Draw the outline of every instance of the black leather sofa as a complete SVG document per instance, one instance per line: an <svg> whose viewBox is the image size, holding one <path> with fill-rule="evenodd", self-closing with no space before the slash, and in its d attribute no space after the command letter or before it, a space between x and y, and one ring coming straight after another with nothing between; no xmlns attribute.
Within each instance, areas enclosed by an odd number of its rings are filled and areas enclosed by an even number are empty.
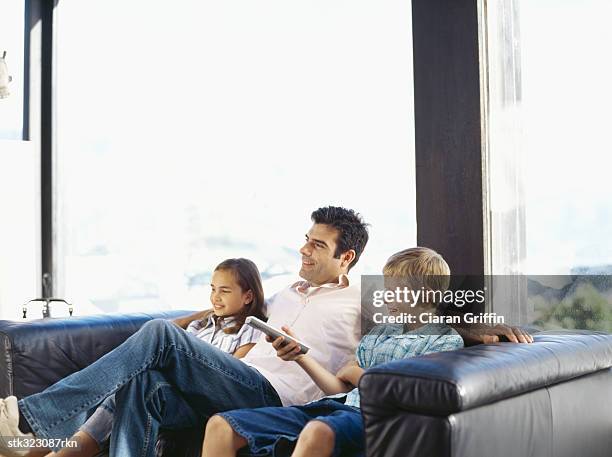
<svg viewBox="0 0 612 457"><path fill-rule="evenodd" d="M612 335L576 333L542 333L534 335L535 343L528 345L506 343L473 346L456 351L434 354L390 363L368 370L360 380L361 406L365 424L367 453L369 457L399 456L404 457L428 456L445 457L612 457Z"/></svg>
<svg viewBox="0 0 612 457"><path fill-rule="evenodd" d="M103 315L60 319L42 319L30 321L0 321L0 398L12 395L21 398L41 391L68 375L85 367L123 342L146 322L154 318L170 319L191 314L195 311L173 311L169 312Z"/></svg>
<svg viewBox="0 0 612 457"><path fill-rule="evenodd" d="M135 332L146 322L155 318L172 319L189 315L195 311L180 310L165 312L101 315L63 319L43 319L31 321L0 321L0 398L12 395L21 398L39 392L72 373L82 369L119 345ZM172 431L163 431L157 445L157 452L159 456L168 457L183 455L199 455L203 430L187 430L178 435Z"/></svg>
<svg viewBox="0 0 612 457"><path fill-rule="evenodd" d="M578 333L536 333L534 345L520 345L508 343L474 346L457 351L429 355L390 363L367 371L360 382L362 410L365 423L367 455L371 457L563 457L567 456L596 457L612 457L612 335ZM38 392L65 376L86 366L118 345L148 320L154 318L173 318L191 313L185 310L167 313L94 316L19 322L0 321L0 396L15 395L19 398ZM202 430L195 430L180 439L168 432L160 440L157 454L166 456L198 455Z"/></svg>

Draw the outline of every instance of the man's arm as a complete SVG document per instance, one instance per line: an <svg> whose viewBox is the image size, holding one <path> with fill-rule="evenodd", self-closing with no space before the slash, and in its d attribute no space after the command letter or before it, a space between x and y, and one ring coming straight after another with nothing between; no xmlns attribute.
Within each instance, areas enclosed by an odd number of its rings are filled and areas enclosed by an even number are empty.
<svg viewBox="0 0 612 457"><path fill-rule="evenodd" d="M203 310L190 315L174 319L174 320L171 321L178 326L184 329L186 329L190 322L191 322L195 320L201 319L208 310Z"/></svg>
<svg viewBox="0 0 612 457"><path fill-rule="evenodd" d="M485 324L472 323L472 324L463 323L459 324L450 324L461 336L467 345L482 344L486 344L500 342L504 338L513 343L531 343L534 341L532 336L527 332L518 327L514 327L503 324L492 326Z"/></svg>

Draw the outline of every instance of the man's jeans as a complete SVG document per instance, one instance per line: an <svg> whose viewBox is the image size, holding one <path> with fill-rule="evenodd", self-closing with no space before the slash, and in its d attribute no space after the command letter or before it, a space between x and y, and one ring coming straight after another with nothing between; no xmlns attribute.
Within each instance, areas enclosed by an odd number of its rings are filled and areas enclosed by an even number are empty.
<svg viewBox="0 0 612 457"><path fill-rule="evenodd" d="M115 456L153 456L157 433L160 427L175 428L202 426L205 420L213 414L232 409L282 405L272 385L257 371L232 356L189 334L172 323L164 320L151 320L121 345L86 368L65 378L42 392L20 400L19 409L38 438L67 438L73 435L100 403L116 391L116 407L110 453Z"/></svg>

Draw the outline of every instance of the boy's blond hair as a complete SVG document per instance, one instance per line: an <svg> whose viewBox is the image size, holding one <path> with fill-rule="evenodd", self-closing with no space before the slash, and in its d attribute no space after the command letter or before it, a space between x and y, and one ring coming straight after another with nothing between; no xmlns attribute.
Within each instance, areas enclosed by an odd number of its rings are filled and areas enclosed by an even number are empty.
<svg viewBox="0 0 612 457"><path fill-rule="evenodd" d="M447 263L440 254L430 248L422 247L414 247L397 252L390 257L383 268L383 272L384 276L403 278L415 289L422 287L426 289L443 292L447 290L450 282L450 268Z"/></svg>

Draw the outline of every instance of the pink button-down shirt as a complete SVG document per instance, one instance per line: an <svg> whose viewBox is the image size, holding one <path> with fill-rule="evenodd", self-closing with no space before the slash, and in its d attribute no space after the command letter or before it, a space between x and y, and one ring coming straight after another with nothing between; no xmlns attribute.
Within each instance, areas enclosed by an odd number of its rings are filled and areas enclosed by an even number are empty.
<svg viewBox="0 0 612 457"><path fill-rule="evenodd" d="M317 286L312 286L304 281L298 282L276 294L267 304L268 324L279 329L284 325L289 326L296 336L311 348L309 354L330 372L335 373L344 365L355 357L354 352L360 338L360 291L359 284L351 284L347 276L342 275L339 282ZM254 347L242 360L255 368L268 379L279 395L283 405L304 404L325 395L297 363L284 361L276 356L276 351L265 339L263 334Z"/></svg>

